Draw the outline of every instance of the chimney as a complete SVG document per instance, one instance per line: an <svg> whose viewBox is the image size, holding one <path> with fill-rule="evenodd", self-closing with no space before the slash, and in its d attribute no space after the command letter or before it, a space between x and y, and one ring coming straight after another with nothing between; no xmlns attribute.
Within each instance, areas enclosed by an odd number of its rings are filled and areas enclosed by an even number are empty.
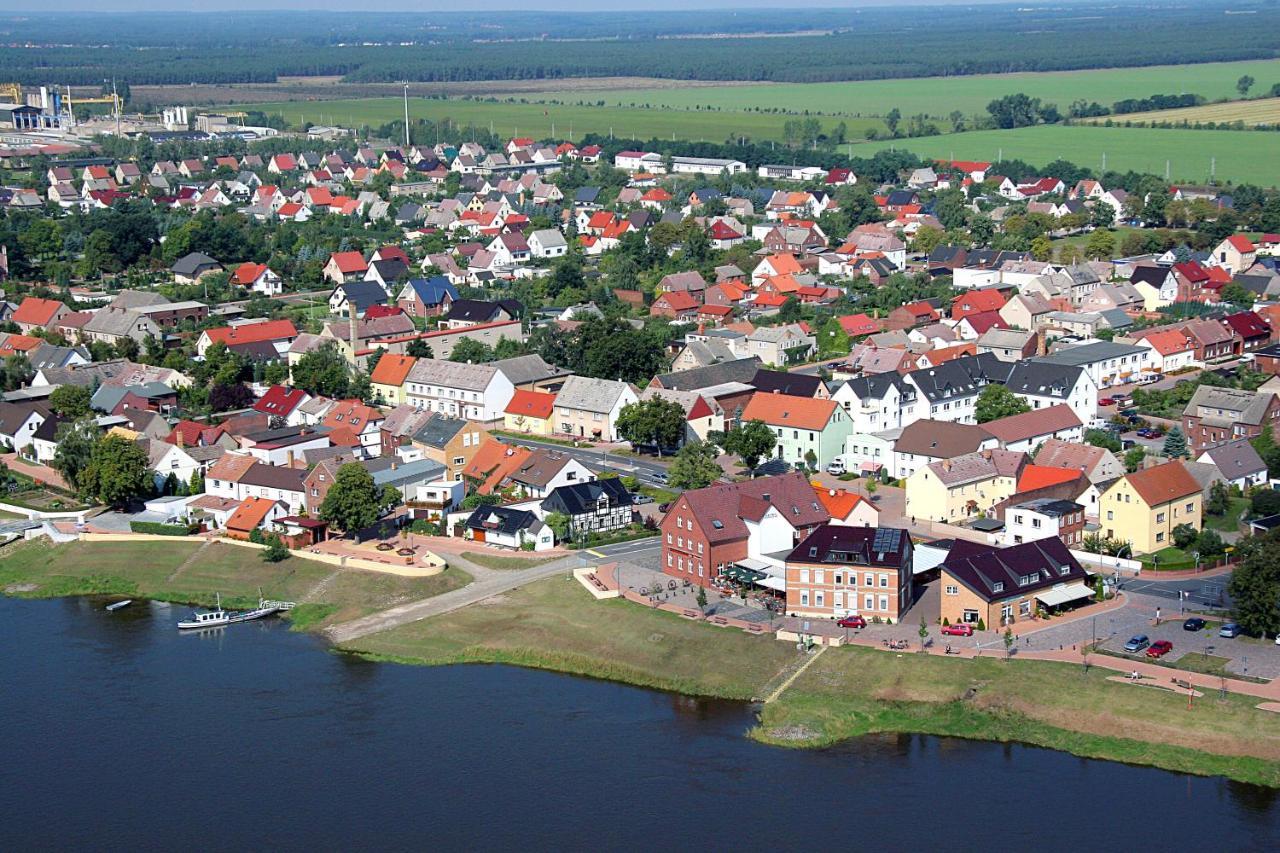
<svg viewBox="0 0 1280 853"><path fill-rule="evenodd" d="M349 336L352 349L352 360L355 361L358 350L358 338L357 309L354 301L348 301L349 315L349 324L350 322Z"/></svg>
<svg viewBox="0 0 1280 853"><path fill-rule="evenodd" d="M942 466L945 471L950 471L952 466L952 462L949 458L942 461Z"/></svg>
<svg viewBox="0 0 1280 853"><path fill-rule="evenodd" d="M287 467L291 468L294 467L295 458L294 451L290 450L287 453Z"/></svg>
<svg viewBox="0 0 1280 853"><path fill-rule="evenodd" d="M830 497L834 497L838 494L836 489L830 489L828 491ZM841 489L840 492L843 492L843 489Z"/></svg>
<svg viewBox="0 0 1280 853"><path fill-rule="evenodd" d="M992 453L990 449L984 449L982 453L983 458L989 460L992 458Z"/></svg>

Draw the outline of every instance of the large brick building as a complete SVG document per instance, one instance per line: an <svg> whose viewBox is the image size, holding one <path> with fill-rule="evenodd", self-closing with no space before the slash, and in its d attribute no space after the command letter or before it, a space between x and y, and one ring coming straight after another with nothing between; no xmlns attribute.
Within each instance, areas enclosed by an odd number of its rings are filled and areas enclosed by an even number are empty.
<svg viewBox="0 0 1280 853"><path fill-rule="evenodd" d="M727 567L748 560L775 566L780 574L786 557L812 530L829 521L829 513L817 499L813 489L801 474L793 473L730 484L718 484L681 494L668 510L661 523L663 572L707 587Z"/></svg>
<svg viewBox="0 0 1280 853"><path fill-rule="evenodd" d="M1198 387L1182 413L1182 428L1188 439L1193 452L1197 454L1212 445L1227 441L1257 437L1265 426L1271 426L1276 433L1280 433L1280 397L1270 392L1202 386Z"/></svg>
<svg viewBox="0 0 1280 853"><path fill-rule="evenodd" d="M864 527L824 524L814 529L786 558L786 609L789 614L800 616L841 617L857 613L869 620L875 618L896 623L912 604L913 547L907 531L895 528Z"/></svg>

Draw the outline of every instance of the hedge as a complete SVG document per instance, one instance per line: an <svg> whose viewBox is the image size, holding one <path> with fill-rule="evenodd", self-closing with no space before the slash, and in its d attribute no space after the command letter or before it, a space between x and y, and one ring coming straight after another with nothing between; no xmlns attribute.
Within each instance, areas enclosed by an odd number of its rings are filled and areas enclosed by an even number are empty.
<svg viewBox="0 0 1280 853"><path fill-rule="evenodd" d="M167 536L186 536L196 533L199 529L199 525L181 525L139 521L130 521L130 528L133 533Z"/></svg>

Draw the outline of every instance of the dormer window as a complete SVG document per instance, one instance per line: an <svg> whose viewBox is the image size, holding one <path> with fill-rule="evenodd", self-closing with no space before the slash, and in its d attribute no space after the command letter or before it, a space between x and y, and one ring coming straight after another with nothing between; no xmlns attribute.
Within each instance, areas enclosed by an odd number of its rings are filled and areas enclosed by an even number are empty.
<svg viewBox="0 0 1280 853"><path fill-rule="evenodd" d="M1003 592L1004 586L1003 582L995 582L993 585L993 592L998 593Z"/></svg>

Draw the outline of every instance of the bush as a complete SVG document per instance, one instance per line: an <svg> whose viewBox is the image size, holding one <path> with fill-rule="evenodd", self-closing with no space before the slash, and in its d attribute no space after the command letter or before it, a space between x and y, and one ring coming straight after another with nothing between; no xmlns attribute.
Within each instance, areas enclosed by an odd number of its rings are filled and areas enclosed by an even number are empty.
<svg viewBox="0 0 1280 853"><path fill-rule="evenodd" d="M267 562L274 563L282 561L289 558L290 554L288 549L284 544L280 536L274 534L270 534L265 537L267 547L262 553L262 559Z"/></svg>
<svg viewBox="0 0 1280 853"><path fill-rule="evenodd" d="M153 522L130 521L130 530L135 533L168 536L187 536L193 534L199 530L199 525L187 525L166 524Z"/></svg>
<svg viewBox="0 0 1280 853"><path fill-rule="evenodd" d="M980 618L977 624L977 631L986 631L985 621Z"/></svg>

